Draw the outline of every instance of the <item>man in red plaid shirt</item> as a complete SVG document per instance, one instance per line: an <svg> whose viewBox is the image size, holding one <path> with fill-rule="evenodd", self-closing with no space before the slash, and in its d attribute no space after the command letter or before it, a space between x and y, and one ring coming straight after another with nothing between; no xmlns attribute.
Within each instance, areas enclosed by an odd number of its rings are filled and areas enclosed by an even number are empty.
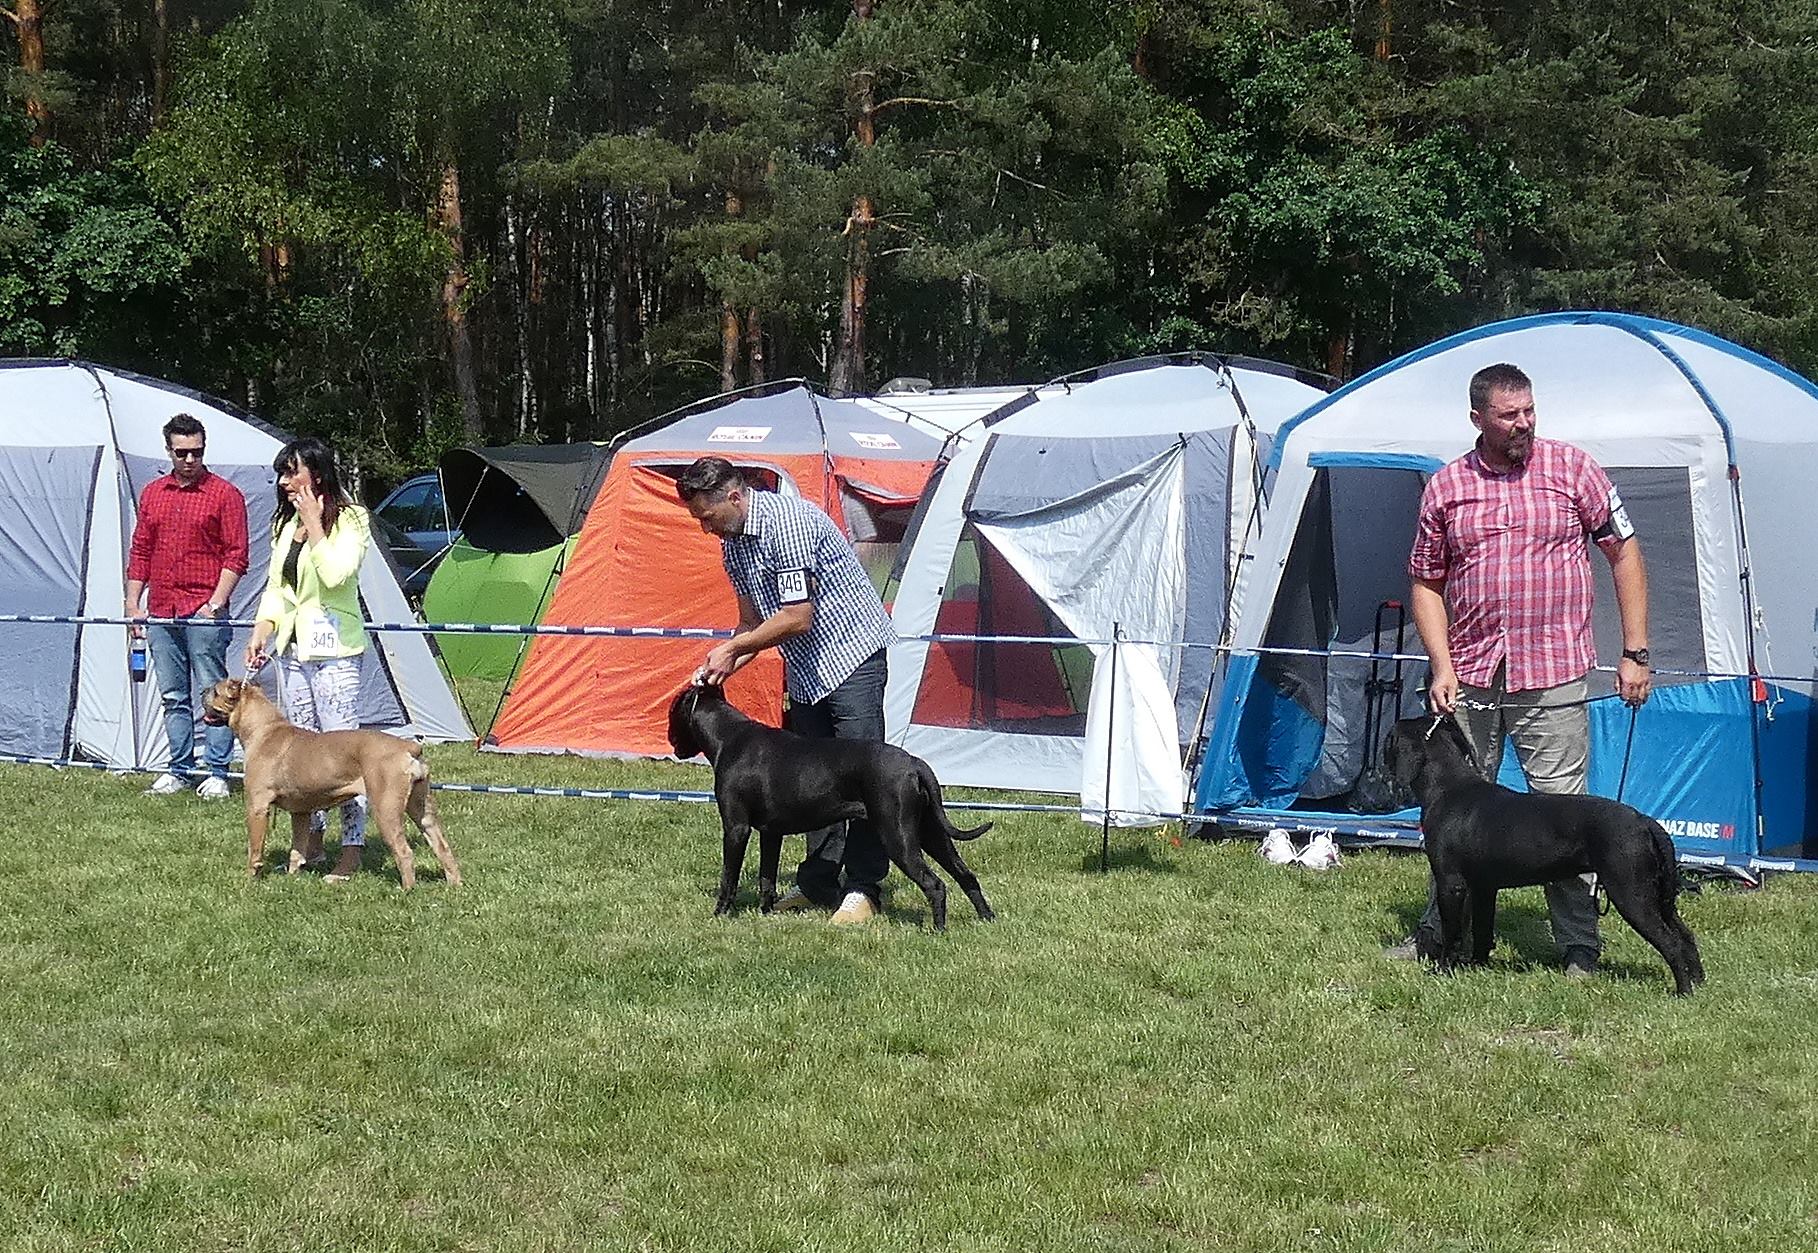
<svg viewBox="0 0 1818 1253"><path fill-rule="evenodd" d="M1435 713L1454 713L1488 779L1499 771L1505 735L1510 738L1532 789L1552 793L1584 793L1588 785L1588 673L1595 664L1591 619L1593 585L1588 542L1596 543L1611 565L1624 642L1615 690L1632 707L1646 702L1650 688L1646 575L1639 542L1619 496L1605 471L1582 449L1536 436L1532 384L1518 367L1501 363L1479 371L1470 381L1471 418L1480 433L1475 448L1438 471L1423 493L1410 563L1412 615L1432 665L1429 701ZM1551 883L1546 890L1554 939L1572 976L1594 974L1600 950L1595 902L1586 876ZM1431 892L1422 931L1437 933L1437 903ZM1414 957L1413 943L1388 950L1391 956Z"/></svg>
<svg viewBox="0 0 1818 1253"><path fill-rule="evenodd" d="M126 604L129 617L147 617L146 590L149 585L149 616L197 618L192 626L135 626L134 633L146 636L159 687L170 746L170 764L146 792L166 796L186 789L195 764L193 693L225 677L230 628L217 622L226 614L230 594L248 566L247 512L242 492L204 466L205 428L193 415L179 413L163 427L173 472L151 482L141 494L126 576ZM206 729L206 775L195 790L203 799L225 799L233 735L226 726Z"/></svg>

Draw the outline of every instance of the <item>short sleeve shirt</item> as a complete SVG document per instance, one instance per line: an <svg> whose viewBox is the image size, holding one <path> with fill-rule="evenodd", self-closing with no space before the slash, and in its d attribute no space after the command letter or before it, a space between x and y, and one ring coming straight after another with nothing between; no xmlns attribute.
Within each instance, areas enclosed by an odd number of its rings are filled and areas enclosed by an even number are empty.
<svg viewBox="0 0 1818 1253"><path fill-rule="evenodd" d="M811 630L780 642L789 694L797 703L815 703L825 698L863 662L894 639L890 622L876 591L849 542L823 511L802 499L750 489L744 532L722 539L722 561L734 589L767 618L788 606L808 601L815 606Z"/></svg>
<svg viewBox="0 0 1818 1253"><path fill-rule="evenodd" d="M1528 691L1554 687L1583 677L1596 662L1590 619L1594 586L1588 541L1612 547L1634 533L1621 501L1606 472L1586 452L1559 441L1535 439L1525 464L1503 474L1490 469L1476 449L1443 467L1425 487L1408 571L1413 578L1444 582L1449 621L1448 644L1461 683L1489 687L1499 666L1507 662L1506 691Z"/></svg>

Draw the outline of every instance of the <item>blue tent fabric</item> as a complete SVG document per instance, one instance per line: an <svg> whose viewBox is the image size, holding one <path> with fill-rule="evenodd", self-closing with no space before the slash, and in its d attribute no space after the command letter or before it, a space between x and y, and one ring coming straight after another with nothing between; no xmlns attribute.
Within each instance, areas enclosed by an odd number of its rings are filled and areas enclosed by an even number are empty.
<svg viewBox="0 0 1818 1253"><path fill-rule="evenodd" d="M1477 368L1502 360L1521 365L1535 380L1540 432L1587 448L1612 474L1637 522L1649 568L1651 640L1657 672L1655 694L1635 719L1632 750L1629 711L1612 699L1592 705L1592 791L1614 794L1663 821L1684 857L1745 861L1818 855L1809 784L1814 768L1812 657L1818 644L1818 585L1803 502L1818 455L1818 387L1784 367L1712 335L1654 319L1591 311L1543 315L1480 327L1422 348L1355 380L1283 424L1272 447L1269 517L1249 556L1253 578L1194 795L1197 810L1256 822L1313 809L1302 788L1338 711L1322 712L1314 696L1355 704L1359 697L1333 682L1324 693L1309 693L1306 673L1269 654L1269 647L1333 648L1355 644L1360 605L1406 594L1406 574L1374 561L1366 575L1330 535L1409 526L1411 520L1372 512L1373 492L1357 492L1358 475L1400 467L1412 478L1464 452L1473 440L1464 383ZM1600 579L1596 627L1600 657L1609 665L1619 647L1606 563L1592 558ZM1307 584L1320 558L1335 588ZM1593 673L1593 692L1608 690L1609 673ZM1505 778L1520 781L1512 754L1505 754ZM1332 601L1331 619L1314 612L1324 596ZM1318 802L1327 820L1343 800ZM1396 818L1359 819L1373 828Z"/></svg>

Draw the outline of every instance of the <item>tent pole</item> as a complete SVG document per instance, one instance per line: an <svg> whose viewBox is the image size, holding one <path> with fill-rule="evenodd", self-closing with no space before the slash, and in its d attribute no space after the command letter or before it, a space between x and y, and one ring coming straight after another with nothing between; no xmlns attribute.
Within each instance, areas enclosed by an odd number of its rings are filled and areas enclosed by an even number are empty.
<svg viewBox="0 0 1818 1253"><path fill-rule="evenodd" d="M1749 547L1740 481L1739 467L1732 458L1728 470L1739 540L1740 583L1742 592L1749 687L1748 696L1753 794L1755 803L1754 853L1759 856L1763 851L1765 831L1764 784L1760 738L1760 710L1770 710L1764 683L1760 678L1755 644L1756 612L1753 591L1752 560Z"/></svg>
<svg viewBox="0 0 1818 1253"><path fill-rule="evenodd" d="M1117 671L1121 634L1121 623L1114 622L1111 653L1111 697L1107 706L1107 746L1105 794L1101 826L1101 875L1109 872L1109 836L1112 775L1115 749L1114 745Z"/></svg>

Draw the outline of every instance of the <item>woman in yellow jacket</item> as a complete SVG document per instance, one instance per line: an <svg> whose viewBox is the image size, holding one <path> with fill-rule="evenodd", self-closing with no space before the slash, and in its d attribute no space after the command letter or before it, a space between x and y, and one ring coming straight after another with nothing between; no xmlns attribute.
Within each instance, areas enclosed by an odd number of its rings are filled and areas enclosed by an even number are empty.
<svg viewBox="0 0 1818 1253"><path fill-rule="evenodd" d="M361 664L368 643L359 602L359 570L371 539L367 512L352 501L340 484L332 450L322 440L307 436L285 445L272 464L278 478L269 576L244 658L249 672L278 657L282 709L294 725L316 731L357 729ZM364 845L365 797L342 803L340 854L326 881L343 883L360 868ZM302 850L307 863L320 865L327 818L320 812L311 816L309 848Z"/></svg>

